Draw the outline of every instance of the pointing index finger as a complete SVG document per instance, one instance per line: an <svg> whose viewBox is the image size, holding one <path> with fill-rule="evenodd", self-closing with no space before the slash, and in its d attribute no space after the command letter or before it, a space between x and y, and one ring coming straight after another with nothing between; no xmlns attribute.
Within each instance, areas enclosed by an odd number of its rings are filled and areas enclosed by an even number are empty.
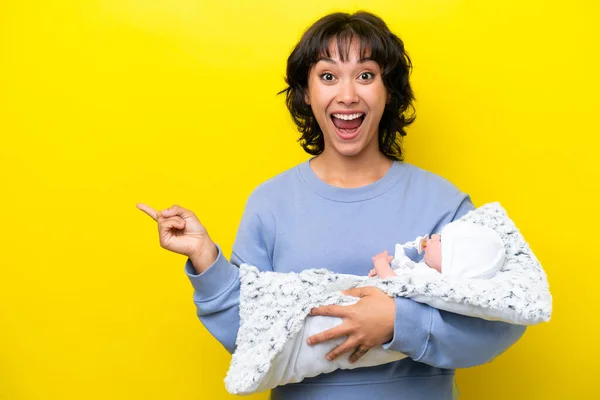
<svg viewBox="0 0 600 400"><path fill-rule="evenodd" d="M139 209L145 213L156 221L157 221L157 210L156 210L151 207L147 205L142 203L139 203L136 205L138 209Z"/></svg>

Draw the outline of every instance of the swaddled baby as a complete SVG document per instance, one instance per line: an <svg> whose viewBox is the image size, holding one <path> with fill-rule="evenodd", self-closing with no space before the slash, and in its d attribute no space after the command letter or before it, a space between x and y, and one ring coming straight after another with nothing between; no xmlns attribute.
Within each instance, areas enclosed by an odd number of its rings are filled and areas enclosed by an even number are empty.
<svg viewBox="0 0 600 400"><path fill-rule="evenodd" d="M368 275L383 278L394 277L394 269L406 268L419 269L421 273L442 274L456 279L483 278L490 278L502 267L505 256L505 247L500 237L492 228L462 221L456 221L446 225L440 233L430 236L419 237L414 241L403 245L397 244L395 250L395 257L389 257L385 251L373 257L374 267ZM273 361L274 366L257 391L267 390L276 386L300 381L305 378L331 372L337 369L352 369L383 364L406 358L404 354L396 351L386 350L381 346L372 348L356 362L351 364L346 357L339 357L332 361L326 360L325 355L347 339L343 337L310 346L306 344L307 338L326 330L333 328L342 323L342 318L323 316L307 316L303 327L294 340L289 342ZM415 262L406 256L404 247L417 249L419 253L424 252L423 262ZM359 298L353 298L356 303Z"/></svg>
<svg viewBox="0 0 600 400"><path fill-rule="evenodd" d="M505 257L504 245L499 235L492 228L461 221L456 221L446 225L442 230L442 234L435 234L431 236L419 237L414 241L403 245L397 244L395 250L395 257L387 256L387 250L373 257L374 268L369 272L369 276L377 276L381 278L386 278L395 275L390 263L396 268L423 268L430 269L454 278L472 278L485 279L493 277L503 264ZM405 255L404 248L417 248L419 254L425 252L422 262L416 263Z"/></svg>

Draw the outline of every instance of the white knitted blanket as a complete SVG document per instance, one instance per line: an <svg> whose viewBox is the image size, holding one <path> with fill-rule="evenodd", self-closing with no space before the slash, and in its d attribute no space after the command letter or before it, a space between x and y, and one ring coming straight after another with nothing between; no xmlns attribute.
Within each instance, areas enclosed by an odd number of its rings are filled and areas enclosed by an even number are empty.
<svg viewBox="0 0 600 400"><path fill-rule="evenodd" d="M261 381L269 374L276 356L281 353L285 345L296 337L311 309L322 305L335 304L346 305L356 302L356 298L342 295L340 291L355 287L374 286L391 296L403 296L445 310L466 315L524 325L533 325L550 319L552 308L552 300L545 272L520 233L499 203L489 203L463 216L462 220L484 225L496 230L505 244L506 254L504 265L494 277L487 279L453 279L440 274L418 274L419 269L396 270L397 276L385 279L336 273L323 269L313 269L295 273L260 272L256 267L244 264L240 266L241 283L240 302L240 326L236 341L236 347L225 381L227 390L232 393L251 393L261 386Z"/></svg>

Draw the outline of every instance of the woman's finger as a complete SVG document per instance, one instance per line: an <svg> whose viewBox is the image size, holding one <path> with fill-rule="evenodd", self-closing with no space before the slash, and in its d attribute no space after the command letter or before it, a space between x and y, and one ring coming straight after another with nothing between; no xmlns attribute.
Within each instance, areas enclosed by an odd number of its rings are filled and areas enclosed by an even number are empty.
<svg viewBox="0 0 600 400"><path fill-rule="evenodd" d="M340 318L348 316L348 306L328 305L324 306L319 307L311 309L310 315L333 316L340 317Z"/></svg>
<svg viewBox="0 0 600 400"><path fill-rule="evenodd" d="M178 216L172 216L174 217L165 218L162 222L161 220L161 224L164 224L168 222L170 227L172 228L183 229L185 226L185 220L182 218Z"/></svg>
<svg viewBox="0 0 600 400"><path fill-rule="evenodd" d="M345 328L343 322L342 324L330 329L314 335L309 337L307 340L307 345L312 345L327 341L335 338L344 336L348 336L349 333L348 328Z"/></svg>
<svg viewBox="0 0 600 400"><path fill-rule="evenodd" d="M353 350L357 345L357 343L349 338L327 354L325 358L329 361L333 361L338 357Z"/></svg>
<svg viewBox="0 0 600 400"><path fill-rule="evenodd" d="M158 215L157 217L158 211L153 208L143 203L139 203L135 206L139 209L145 213L156 221L158 221Z"/></svg>
<svg viewBox="0 0 600 400"><path fill-rule="evenodd" d="M357 288L352 288L341 292L345 295L348 296L362 298L373 294L373 290L377 290L376 288L372 287L361 287Z"/></svg>
<svg viewBox="0 0 600 400"><path fill-rule="evenodd" d="M179 216L185 219L191 216L195 216L195 214L191 211L177 205L174 205L162 211L161 210L161 215L165 217Z"/></svg>
<svg viewBox="0 0 600 400"><path fill-rule="evenodd" d="M350 363L354 363L357 361L369 351L369 348L364 345L359 345L350 357L349 360Z"/></svg>
<svg viewBox="0 0 600 400"><path fill-rule="evenodd" d="M167 218L161 221L159 225L159 231L164 232L169 231L174 228L177 229L183 229L185 226L185 221L180 217L177 216L173 217Z"/></svg>
<svg viewBox="0 0 600 400"><path fill-rule="evenodd" d="M185 228L185 222L179 217L172 217L160 222L158 227L159 231L160 245L164 248L168 248L165 246L169 246L170 238L175 235L172 230L175 229L180 230Z"/></svg>

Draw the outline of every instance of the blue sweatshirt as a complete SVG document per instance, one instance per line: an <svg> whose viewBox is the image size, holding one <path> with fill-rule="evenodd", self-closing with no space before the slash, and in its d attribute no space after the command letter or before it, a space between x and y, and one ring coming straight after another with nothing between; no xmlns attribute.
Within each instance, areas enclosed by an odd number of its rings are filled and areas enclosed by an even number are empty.
<svg viewBox="0 0 600 400"><path fill-rule="evenodd" d="M200 321L229 352L234 352L239 323L240 263L248 263L264 270L295 272L310 268L324 268L341 273L366 275L372 267L372 256L384 250L393 255L395 243L413 240L419 235L437 233L445 225L474 208L469 197L443 178L404 162L394 162L388 172L376 182L359 188L341 188L332 186L318 179L307 161L258 186L248 199L235 241L230 263L220 251L215 264L198 276L190 261L186 263L185 270L194 288L194 299ZM518 340L525 331L525 327L453 314L397 296L395 324L393 339L383 347L405 353L409 358L380 366L337 371L273 389L272 400L343 399L404 399L409 400L428 399L447 400L455 398L454 370L489 362ZM417 261L415 250L406 254Z"/></svg>

